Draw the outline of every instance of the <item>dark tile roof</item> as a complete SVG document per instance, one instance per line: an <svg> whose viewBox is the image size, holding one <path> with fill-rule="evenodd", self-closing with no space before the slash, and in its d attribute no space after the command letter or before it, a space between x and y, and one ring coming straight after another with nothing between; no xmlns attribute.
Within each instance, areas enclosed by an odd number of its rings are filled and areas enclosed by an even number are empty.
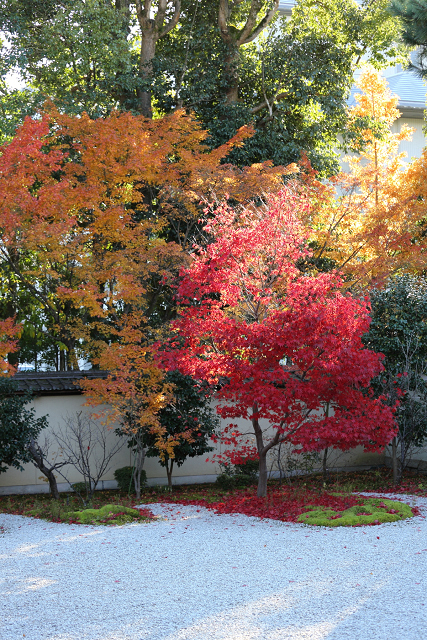
<svg viewBox="0 0 427 640"><path fill-rule="evenodd" d="M78 383L80 379L85 379L106 378L108 374L106 371L90 370L86 371L70 371L58 372L54 371L44 372L17 372L14 376L14 380L18 381L19 391L23 392L28 391L37 395L58 395L81 394L81 389Z"/></svg>

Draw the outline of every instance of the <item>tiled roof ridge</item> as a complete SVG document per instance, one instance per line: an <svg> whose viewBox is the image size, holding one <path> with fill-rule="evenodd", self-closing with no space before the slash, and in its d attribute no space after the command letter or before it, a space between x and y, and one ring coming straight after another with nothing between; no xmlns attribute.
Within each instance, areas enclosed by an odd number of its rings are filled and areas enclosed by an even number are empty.
<svg viewBox="0 0 427 640"><path fill-rule="evenodd" d="M71 371L26 371L18 372L12 377L18 384L18 392L24 392L29 391L36 395L78 394L82 393L78 381L83 379L105 378L109 375L107 371L93 370L87 370L79 371L73 370Z"/></svg>
<svg viewBox="0 0 427 640"><path fill-rule="evenodd" d="M30 378L34 377L47 378L51 377L54 378L67 377L71 378L92 377L106 377L109 373L106 371L94 369L92 370L79 370L57 371L19 371L12 377L17 378Z"/></svg>

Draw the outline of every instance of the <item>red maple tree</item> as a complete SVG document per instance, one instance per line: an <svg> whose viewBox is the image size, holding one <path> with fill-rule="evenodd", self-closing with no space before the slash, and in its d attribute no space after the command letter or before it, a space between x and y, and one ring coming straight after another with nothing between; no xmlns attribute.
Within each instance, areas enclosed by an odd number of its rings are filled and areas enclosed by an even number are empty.
<svg viewBox="0 0 427 640"><path fill-rule="evenodd" d="M308 206L307 200L286 189L269 199L265 209L246 209L239 213L226 205L219 207L207 231L215 240L205 249L198 248L190 267L186 268L177 294L178 318L173 325L176 335L167 346L158 347L164 365L218 386L219 414L226 419L247 419L251 422L259 461L258 496L267 495L267 452L280 443L287 442L306 451L320 450L330 446L346 450L361 444L368 450L378 451L389 443L396 431L392 410L369 393L369 382L382 370L381 355L362 347L361 337L369 328L369 308L367 302L342 292L342 280L337 273L321 273L316 276L306 276L297 269L296 262L310 254L304 247L306 235L298 219ZM223 441L239 450L243 435L233 423L224 429Z"/></svg>

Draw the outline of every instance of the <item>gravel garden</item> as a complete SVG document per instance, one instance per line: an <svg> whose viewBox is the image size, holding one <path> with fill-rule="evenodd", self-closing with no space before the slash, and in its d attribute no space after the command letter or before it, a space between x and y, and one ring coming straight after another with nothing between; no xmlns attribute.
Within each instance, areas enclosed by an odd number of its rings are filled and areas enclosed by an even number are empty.
<svg viewBox="0 0 427 640"><path fill-rule="evenodd" d="M320 476L310 480L309 488L303 478L284 485L270 484L268 498L259 499L252 486L220 491L216 485L177 487L171 494L159 488L145 490L142 504L135 505L130 497L118 492L98 492L91 509L79 509L88 516L79 521L72 496L62 496L59 506L47 496L13 496L0 498L0 565L1 597L0 636L4 640L16 640L24 637L33 640L343 640L369 637L386 640L417 639L426 623L427 485L421 476L407 477L393 493L386 471L367 474L347 474L325 482ZM366 493L367 483L375 492ZM379 522L384 517L393 521Z"/></svg>

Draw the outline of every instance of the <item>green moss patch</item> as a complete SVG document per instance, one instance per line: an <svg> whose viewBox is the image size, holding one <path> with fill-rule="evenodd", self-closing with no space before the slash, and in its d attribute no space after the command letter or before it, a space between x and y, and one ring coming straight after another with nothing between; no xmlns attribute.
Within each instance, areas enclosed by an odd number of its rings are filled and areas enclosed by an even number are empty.
<svg viewBox="0 0 427 640"><path fill-rule="evenodd" d="M69 512L66 516L69 520L83 524L92 524L119 525L142 520L146 521L150 519L148 514L132 508L119 505L108 504L98 509L89 508L79 511Z"/></svg>
<svg viewBox="0 0 427 640"><path fill-rule="evenodd" d="M301 514L297 519L298 522L311 525L332 527L343 526L355 526L379 524L386 522L392 522L413 517L413 513L411 508L408 504L387 499L377 498L368 498L363 501L363 505L355 505L343 511L336 511L330 508L318 506L313 506L307 505L307 511Z"/></svg>

